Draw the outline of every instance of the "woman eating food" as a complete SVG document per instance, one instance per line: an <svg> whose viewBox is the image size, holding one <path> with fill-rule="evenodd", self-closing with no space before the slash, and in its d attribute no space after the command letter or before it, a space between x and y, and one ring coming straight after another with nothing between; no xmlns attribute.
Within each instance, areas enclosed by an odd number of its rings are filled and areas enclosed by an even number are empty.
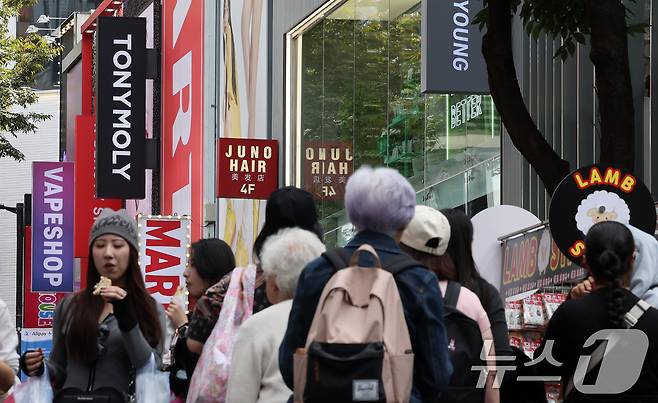
<svg viewBox="0 0 658 403"><path fill-rule="evenodd" d="M47 360L41 351L30 351L21 356L21 369L29 376L42 375L45 365L54 387L55 403L62 403L85 400L119 403L128 402L134 391L135 370L147 364L153 354L159 365L165 325L164 311L147 292L139 265L138 254L137 227L134 219L123 210L117 211L106 209L93 224L89 239L89 254L86 287L64 299L56 308L53 327L53 346L50 356Z"/></svg>

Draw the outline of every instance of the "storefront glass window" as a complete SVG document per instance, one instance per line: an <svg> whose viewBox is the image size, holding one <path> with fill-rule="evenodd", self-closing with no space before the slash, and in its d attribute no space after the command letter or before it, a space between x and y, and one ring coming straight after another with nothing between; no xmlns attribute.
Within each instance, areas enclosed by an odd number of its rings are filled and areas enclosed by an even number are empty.
<svg viewBox="0 0 658 403"><path fill-rule="evenodd" d="M351 0L341 4L295 37L297 53L293 89L295 106L291 113L298 146L296 183L315 194L321 219L327 233L327 244L343 244L353 233L343 209L344 185L350 173L361 165L388 166L396 169L410 180L418 194L418 202L438 208L453 207L461 208L471 215L500 202L500 119L489 96L440 94L427 96L420 92L420 3L416 0L393 0L387 1Z"/></svg>

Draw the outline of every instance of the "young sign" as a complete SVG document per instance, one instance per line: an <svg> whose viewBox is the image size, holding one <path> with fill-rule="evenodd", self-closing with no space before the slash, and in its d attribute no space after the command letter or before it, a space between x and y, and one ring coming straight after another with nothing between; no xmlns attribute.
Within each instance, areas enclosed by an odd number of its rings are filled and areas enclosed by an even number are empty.
<svg viewBox="0 0 658 403"><path fill-rule="evenodd" d="M599 164L578 169L567 176L560 184L553 194L550 205L549 217L551 232L558 247L570 260L581 266L585 250L584 238L591 227L598 222L607 221L614 221L633 226L653 236L656 226L656 211L652 196L644 184L630 170Z"/></svg>
<svg viewBox="0 0 658 403"><path fill-rule="evenodd" d="M73 292L73 246L74 238L73 234L74 190L74 170L73 163L65 162L33 162L32 221L33 240L32 245L32 291L53 292Z"/></svg>
<svg viewBox="0 0 658 403"><path fill-rule="evenodd" d="M220 138L217 142L217 189L216 196L223 198L250 199L267 199L272 192L278 188L278 141L272 140L229 138Z"/></svg>
<svg viewBox="0 0 658 403"><path fill-rule="evenodd" d="M126 199L142 199L145 195L145 91L146 18L112 17L98 17L97 42L96 84L97 114L96 193L99 198L112 197Z"/></svg>
<svg viewBox="0 0 658 403"><path fill-rule="evenodd" d="M459 0L445 1L423 0L421 16L421 90L425 93L461 93L484 94L489 92L488 79L485 61L481 51L482 43L482 34L478 26L472 23L476 15L483 9L483 0Z"/></svg>
<svg viewBox="0 0 658 403"><path fill-rule="evenodd" d="M139 252L140 265L147 290L158 303L168 305L179 287L185 284L184 273L189 261L189 250L191 239L190 229L191 225L189 217L138 216Z"/></svg>

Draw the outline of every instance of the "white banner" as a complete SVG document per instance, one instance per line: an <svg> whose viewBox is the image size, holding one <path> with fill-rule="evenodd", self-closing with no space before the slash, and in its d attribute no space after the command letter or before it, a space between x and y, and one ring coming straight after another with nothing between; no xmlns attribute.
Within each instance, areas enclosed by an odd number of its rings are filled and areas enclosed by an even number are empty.
<svg viewBox="0 0 658 403"><path fill-rule="evenodd" d="M140 265L147 290L157 302L165 306L169 304L177 289L185 284L184 272L189 262L189 251L191 239L191 223L189 217L151 216L138 216L139 242L139 255Z"/></svg>

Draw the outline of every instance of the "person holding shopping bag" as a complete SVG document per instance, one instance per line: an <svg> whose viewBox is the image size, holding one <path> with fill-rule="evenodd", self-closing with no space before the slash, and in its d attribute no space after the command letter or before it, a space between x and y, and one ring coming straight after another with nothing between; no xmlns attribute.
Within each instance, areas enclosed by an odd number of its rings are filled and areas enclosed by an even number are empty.
<svg viewBox="0 0 658 403"><path fill-rule="evenodd" d="M138 254L137 227L134 219L126 214L125 210L117 211L105 208L92 227L89 239L89 255L86 288L65 298L56 308L53 327L53 345L50 357L46 360L41 351L26 352L21 358L21 369L30 376L37 376L43 373L45 365L54 387L56 403L76 402L82 399L89 402L120 403L128 402L134 392L135 372L148 364L153 356L159 366L166 323L163 308L147 293L139 265Z"/></svg>

